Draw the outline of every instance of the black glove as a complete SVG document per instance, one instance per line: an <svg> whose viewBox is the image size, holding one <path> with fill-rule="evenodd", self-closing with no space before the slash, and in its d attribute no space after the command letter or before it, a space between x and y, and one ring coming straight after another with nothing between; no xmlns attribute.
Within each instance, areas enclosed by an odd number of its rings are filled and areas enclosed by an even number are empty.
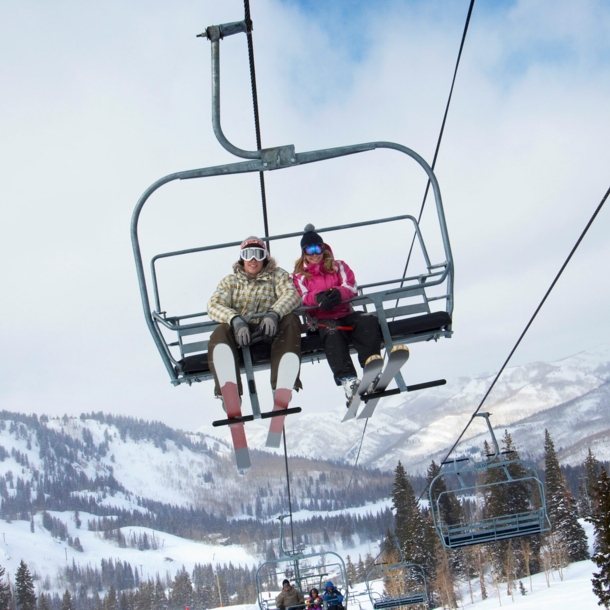
<svg viewBox="0 0 610 610"><path fill-rule="evenodd" d="M275 336L277 332L279 321L279 316L275 311L269 310L264 316L259 324L259 327L261 330L264 338L269 339Z"/></svg>
<svg viewBox="0 0 610 610"><path fill-rule="evenodd" d="M236 316L231 320L231 324L235 337L238 346L242 347L250 344L251 339L250 330L248 323L243 320L240 316Z"/></svg>
<svg viewBox="0 0 610 610"><path fill-rule="evenodd" d="M342 299L339 290L332 288L326 291L316 294L315 298L319 305L321 309L325 311L329 311L341 303Z"/></svg>
<svg viewBox="0 0 610 610"><path fill-rule="evenodd" d="M342 300L341 294L339 290L331 288L326 292L328 300L329 308L330 310L340 304Z"/></svg>
<svg viewBox="0 0 610 610"><path fill-rule="evenodd" d="M328 307L328 297L327 292L320 292L315 295L315 299L321 309L327 311L331 309L331 307Z"/></svg>

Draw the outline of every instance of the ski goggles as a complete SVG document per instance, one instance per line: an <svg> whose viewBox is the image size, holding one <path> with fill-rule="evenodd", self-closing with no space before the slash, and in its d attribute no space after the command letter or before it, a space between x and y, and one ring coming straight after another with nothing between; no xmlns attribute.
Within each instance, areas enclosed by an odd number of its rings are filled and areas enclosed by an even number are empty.
<svg viewBox="0 0 610 610"><path fill-rule="evenodd" d="M305 246L303 250L305 254L310 255L318 255L323 253L323 245L317 244L313 244L315 245Z"/></svg>
<svg viewBox="0 0 610 610"><path fill-rule="evenodd" d="M267 254L266 250L256 247L248 247L241 250L240 255L241 259L246 261L250 261L254 259L258 261L262 261L266 258Z"/></svg>

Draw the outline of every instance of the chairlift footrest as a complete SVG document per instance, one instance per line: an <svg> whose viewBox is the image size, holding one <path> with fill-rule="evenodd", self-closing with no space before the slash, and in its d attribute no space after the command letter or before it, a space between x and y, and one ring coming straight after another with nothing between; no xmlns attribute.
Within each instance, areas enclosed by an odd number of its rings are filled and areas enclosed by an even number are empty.
<svg viewBox="0 0 610 610"><path fill-rule="evenodd" d="M401 390L398 388L394 388L394 389L377 392L373 392L368 394L364 394L361 398L362 402L366 403L370 400L374 399L378 399L389 396L400 394Z"/></svg>
<svg viewBox="0 0 610 610"><path fill-rule="evenodd" d="M444 385L447 383L445 379L436 380L412 385L406 387L407 392L411 392L438 386Z"/></svg>
<svg viewBox="0 0 610 610"><path fill-rule="evenodd" d="M253 415L248 415L240 417L213 421L212 423L212 427L217 427L239 423L244 423L253 421L255 419ZM260 419L266 419L281 416L283 416L300 413L302 411L301 407L294 407L278 411L262 412Z"/></svg>

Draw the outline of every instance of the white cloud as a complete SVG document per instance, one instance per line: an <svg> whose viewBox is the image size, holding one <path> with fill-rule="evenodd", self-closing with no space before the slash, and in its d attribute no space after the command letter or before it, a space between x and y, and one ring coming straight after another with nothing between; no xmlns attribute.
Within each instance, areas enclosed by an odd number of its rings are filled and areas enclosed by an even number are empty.
<svg viewBox="0 0 610 610"><path fill-rule="evenodd" d="M12 60L0 67L3 89L0 99L0 158L3 167L1 240L3 301L1 389L5 409L54 413L102 410L162 420L192 430L218 413L209 387L172 388L142 320L128 230L132 209L144 188L161 176L179 170L232 161L213 138L210 119L209 42L194 37L208 25L240 20L244 5L238 1L85 5L65 0L50 7L40 1L2 7L0 50ZM607 4L592 2L517 2L506 8L475 6L437 168L456 262L455 338L434 345L414 346L409 371L412 381L492 370L501 364L607 187L609 160ZM253 4L254 38L264 146L294 143L298 152L371 140L389 140L407 144L431 162L468 4L390 2L378 11L352 17L351 25L366 24L358 53L356 35L340 34L341 22L330 24L292 3L264 0ZM266 176L271 233L298 231L308 222L324 226L419 210L425 182L417 168L387 152L377 152ZM257 176L170 185L147 204L140 223L145 260L157 252L233 240L262 230ZM608 339L607 304L608 212L604 210L519 351L515 362L564 356ZM236 35L221 42L222 124L228 138L242 148L255 148L245 37ZM407 253L399 238L372 229L357 236L357 246L336 234L332 245L365 282L390 266L401 268ZM230 257L222 261L194 260L166 302L174 308L205 306L208 294L229 268ZM341 400L325 364L305 370L306 390L299 402L307 409ZM295 254L279 248L280 262L289 269ZM433 229L431 200L422 227Z"/></svg>

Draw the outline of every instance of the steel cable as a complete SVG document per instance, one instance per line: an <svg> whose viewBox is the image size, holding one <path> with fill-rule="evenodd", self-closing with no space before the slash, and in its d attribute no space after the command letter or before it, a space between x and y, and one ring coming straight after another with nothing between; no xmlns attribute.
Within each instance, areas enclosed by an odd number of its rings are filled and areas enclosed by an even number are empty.
<svg viewBox="0 0 610 610"><path fill-rule="evenodd" d="M610 194L610 187L606 192L563 264L522 332L479 404L476 410L474 411L465 427L446 455L441 464L447 460L465 434L468 428L490 394L499 378L505 369L522 340L527 332L570 261L589 229L605 203ZM429 488L429 484L420 496L419 501L425 495Z"/></svg>
<svg viewBox="0 0 610 610"><path fill-rule="evenodd" d="M431 166L432 171L434 171L436 164L446 123L455 83L460 62L473 9L475 0L471 0L468 11L458 54L448 98L437 142ZM418 226L421 221L431 182L428 178L417 222ZM402 278L406 277L415 241L416 236L414 233L409 251Z"/></svg>
<svg viewBox="0 0 610 610"><path fill-rule="evenodd" d="M248 46L248 53L251 85L253 106L255 127L256 143L258 152L262 149L262 144L256 80L256 76L252 32L253 27L251 17L249 0L244 0L244 8ZM283 427L283 442L286 476L291 532L292 551L294 554L295 549L294 536L293 517L289 471L285 427ZM264 229L265 238L269 238L269 231L264 172L260 171L259 176ZM267 248L270 253L270 242L267 240Z"/></svg>
<svg viewBox="0 0 610 610"><path fill-rule="evenodd" d="M254 55L252 35L252 23L250 9L249 0L244 0L244 6L247 35L249 64L255 127L256 143L258 151L262 150L262 145L256 79ZM264 231L265 237L269 238L269 231L267 207L264 172L260 171L259 175ZM270 251L270 243L267 241L268 250Z"/></svg>

